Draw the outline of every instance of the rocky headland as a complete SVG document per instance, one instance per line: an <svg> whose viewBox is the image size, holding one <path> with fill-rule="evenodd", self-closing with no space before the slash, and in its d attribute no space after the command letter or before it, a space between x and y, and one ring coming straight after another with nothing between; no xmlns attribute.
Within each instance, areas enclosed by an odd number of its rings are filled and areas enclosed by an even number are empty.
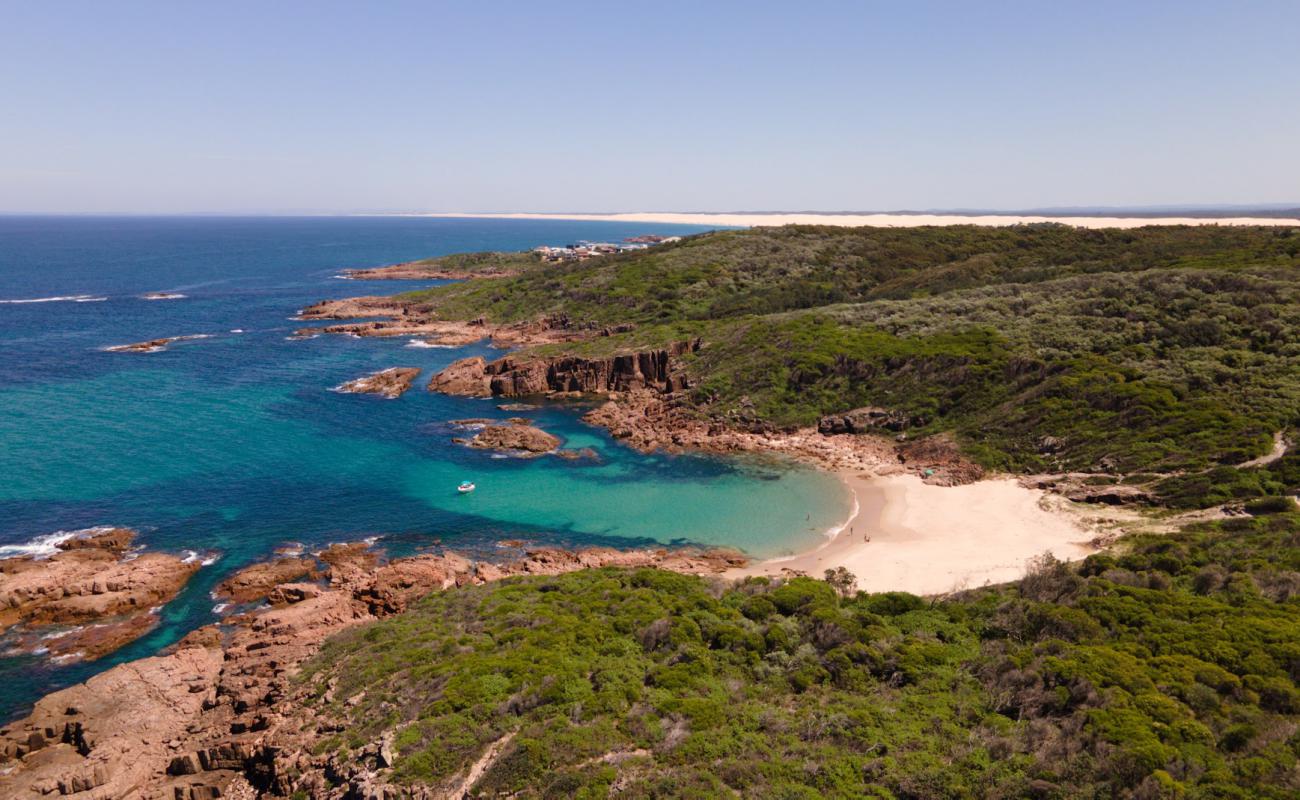
<svg viewBox="0 0 1300 800"><path fill-rule="evenodd" d="M47 649L54 656L100 657L138 638L158 622L153 610L173 599L201 564L169 554L128 552L136 532L121 528L100 528L77 533L56 545L59 551L49 557L21 556L0 560L0 632L13 630L19 650Z"/></svg>
<svg viewBox="0 0 1300 800"><path fill-rule="evenodd" d="M118 666L79 685L46 696L27 717L0 728L0 796L18 799L56 796L170 798L254 797L261 793L333 798L412 796L389 784L395 751L390 737L367 743L346 758L324 752L316 745L342 730L341 721L306 710L303 700L310 695L330 697L337 689L327 677L305 682L295 680L302 664L334 633L404 611L410 603L431 592L519 575L550 575L597 567L652 567L694 574L717 574L744 564L745 558L730 551L589 549L574 552L547 548L529 551L509 564L478 563L450 553L384 561L365 546L341 545L320 553L323 580L306 582L297 564L254 565L233 576L222 586L266 588L273 575L293 577L266 590L270 607L191 632L168 653Z"/></svg>
<svg viewBox="0 0 1300 800"><path fill-rule="evenodd" d="M396 399L409 389L420 372L420 368L404 367L392 367L345 383L337 387L337 391L344 393L356 393L375 394L388 399Z"/></svg>
<svg viewBox="0 0 1300 800"><path fill-rule="evenodd" d="M465 320L441 319L427 304L396 297L367 296L319 302L299 311L296 318L303 321L332 320L369 320L298 329L294 335L301 337L329 334L369 337L413 337L434 345L462 346L490 338L494 346L504 348L548 344L577 342L632 330L630 325L605 326L576 322L563 315L554 315L530 321L505 324L490 323L484 318Z"/></svg>

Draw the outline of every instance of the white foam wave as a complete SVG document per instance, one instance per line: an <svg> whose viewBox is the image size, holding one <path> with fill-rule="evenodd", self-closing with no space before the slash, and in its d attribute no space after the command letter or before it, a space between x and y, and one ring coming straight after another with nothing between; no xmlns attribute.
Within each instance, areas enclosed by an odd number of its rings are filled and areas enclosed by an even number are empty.
<svg viewBox="0 0 1300 800"><path fill-rule="evenodd" d="M58 302L100 302L109 299L105 296L85 295L73 295L71 296L57 296L40 298L18 299L6 299L0 300L0 304L24 304Z"/></svg>
<svg viewBox="0 0 1300 800"><path fill-rule="evenodd" d="M241 334L245 332L245 330L240 328L235 328L237 329L232 329L228 332L235 334Z"/></svg>
<svg viewBox="0 0 1300 800"><path fill-rule="evenodd" d="M19 544L0 545L0 558L5 558L21 556L31 556L38 559L46 558L59 552L57 545L70 539L81 536L89 536L113 529L111 526L97 526L89 528L69 531L58 531L35 538L25 543Z"/></svg>
<svg viewBox="0 0 1300 800"><path fill-rule="evenodd" d="M201 556L197 551L191 550L185 550L186 554L181 563L193 563L197 562L202 566L209 566L214 563L220 558L219 554L210 552L206 553Z"/></svg>
<svg viewBox="0 0 1300 800"><path fill-rule="evenodd" d="M839 536L858 516L860 512L860 506L856 492L852 492L853 501L852 510L850 514L843 523L829 528L824 532L824 536L829 540L833 540Z"/></svg>
<svg viewBox="0 0 1300 800"><path fill-rule="evenodd" d="M214 605L212 609L212 613L217 614L222 614L230 607L230 603L219 603Z"/></svg>
<svg viewBox="0 0 1300 800"><path fill-rule="evenodd" d="M442 344L433 343L426 340L416 339L412 339L404 346L409 348L432 349L432 348L443 349L454 349L454 346Z"/></svg>

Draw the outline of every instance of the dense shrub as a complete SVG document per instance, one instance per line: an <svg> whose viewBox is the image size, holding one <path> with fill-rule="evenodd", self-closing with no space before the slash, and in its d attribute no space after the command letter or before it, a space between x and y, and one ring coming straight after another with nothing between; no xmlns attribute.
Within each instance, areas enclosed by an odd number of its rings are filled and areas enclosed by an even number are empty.
<svg viewBox="0 0 1300 800"><path fill-rule="evenodd" d="M749 797L1294 797L1300 790L1300 602L1276 587L1300 582L1300 513L1289 512L1209 524L1170 535L1126 539L1117 556L1097 555L1075 567L1044 557L1023 582L935 602L902 593L840 595L830 584L805 578L743 582L717 595L702 579L650 570L600 570L457 589L430 596L406 613L332 639L301 678L310 683L335 679L331 702L318 701L313 714L338 719L359 743L394 729L401 780L436 785L456 775L508 732L516 735L475 787L479 795L606 796L614 784L627 797L710 796L733 793Z"/></svg>

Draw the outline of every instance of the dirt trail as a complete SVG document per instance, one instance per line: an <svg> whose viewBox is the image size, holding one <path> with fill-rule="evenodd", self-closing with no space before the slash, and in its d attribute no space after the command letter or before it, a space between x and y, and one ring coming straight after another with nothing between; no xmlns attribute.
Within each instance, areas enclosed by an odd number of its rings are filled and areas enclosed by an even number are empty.
<svg viewBox="0 0 1300 800"><path fill-rule="evenodd" d="M1238 465L1238 468L1254 468L1266 466L1280 460L1288 451L1289 443L1281 430L1274 434L1274 444L1272 449L1269 453L1265 455Z"/></svg>
<svg viewBox="0 0 1300 800"><path fill-rule="evenodd" d="M514 737L516 732L512 731L491 744L480 757L471 766L466 776L459 784L447 797L457 800L467 797L474 786L483 775L495 762L509 743Z"/></svg>

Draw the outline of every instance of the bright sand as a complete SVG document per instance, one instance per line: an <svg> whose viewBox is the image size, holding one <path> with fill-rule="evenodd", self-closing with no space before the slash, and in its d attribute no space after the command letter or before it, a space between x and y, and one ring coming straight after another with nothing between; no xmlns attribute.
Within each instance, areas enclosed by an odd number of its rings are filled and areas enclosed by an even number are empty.
<svg viewBox="0 0 1300 800"><path fill-rule="evenodd" d="M1055 222L1086 228L1130 228L1151 225L1269 225L1300 226L1300 219L1241 217L1214 218L1196 217L1107 217L1075 216L894 214L742 213L634 212L603 214L582 213L566 214L524 213L430 213L410 216L461 218L608 221L617 222L704 225L729 227L777 226L795 224L806 225L902 227L967 224L989 226L1001 226L1024 223Z"/></svg>
<svg viewBox="0 0 1300 800"><path fill-rule="evenodd" d="M781 575L793 570L820 578L828 568L843 566L857 577L859 589L876 592L899 590L921 595L938 594L1021 578L1030 559L1049 551L1062 560L1076 560L1094 551L1087 543L1094 535L1076 516L1038 490L1027 489L1012 479L987 480L956 487L931 486L912 474L874 477L842 472L842 477L855 497L854 512L842 529L819 548L799 555L755 563L733 573L733 578L745 575Z"/></svg>

